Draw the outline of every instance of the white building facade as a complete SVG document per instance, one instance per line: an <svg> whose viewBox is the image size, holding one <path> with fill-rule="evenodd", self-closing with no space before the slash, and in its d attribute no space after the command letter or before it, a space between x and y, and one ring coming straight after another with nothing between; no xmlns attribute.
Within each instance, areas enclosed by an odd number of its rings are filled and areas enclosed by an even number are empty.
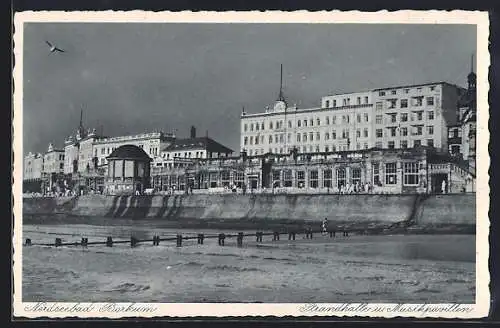
<svg viewBox="0 0 500 328"><path fill-rule="evenodd" d="M107 163L106 157L110 155L112 151L121 146L126 145L134 145L141 148L153 159L160 156L162 149L168 146L175 140L175 136L172 134L167 134L163 132L150 132L152 133L147 133L125 136L111 137L96 139L93 143L93 153L97 160L99 166L106 165Z"/></svg>
<svg viewBox="0 0 500 328"><path fill-rule="evenodd" d="M295 146L300 153L351 151L374 148L406 148L422 145L428 145L447 150L447 126L456 122L456 104L460 88L444 82L437 82L429 84L393 87L362 92L339 94L322 97L320 108L299 109L295 106L289 108L284 100L277 101L274 107L262 113L250 114L243 112L241 116L241 132L240 147L250 156L259 155L270 152L278 154L289 153Z"/></svg>

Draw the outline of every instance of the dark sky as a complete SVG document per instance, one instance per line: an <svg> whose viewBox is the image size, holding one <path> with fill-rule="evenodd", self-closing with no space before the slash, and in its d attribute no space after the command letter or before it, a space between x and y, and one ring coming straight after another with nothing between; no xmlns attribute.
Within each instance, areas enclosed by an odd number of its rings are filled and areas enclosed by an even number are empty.
<svg viewBox="0 0 500 328"><path fill-rule="evenodd" d="M24 93L23 114L24 151L45 152L49 141L62 148L65 137L76 129L79 120L80 108L84 107L84 122L87 127L103 127L104 135L114 136L157 130L171 131L176 128L178 137L188 137L190 125L195 125L200 136L208 130L209 136L239 152L239 119L243 105L248 112L262 112L267 104L272 104L278 95L280 62L284 65L285 96L291 104L297 103L301 108L318 106L323 95L396 85L444 81L464 86L470 67L470 57L476 50L476 25L286 24L176 24L124 23L27 23L24 32ZM49 53L45 39L64 49L65 53Z"/></svg>

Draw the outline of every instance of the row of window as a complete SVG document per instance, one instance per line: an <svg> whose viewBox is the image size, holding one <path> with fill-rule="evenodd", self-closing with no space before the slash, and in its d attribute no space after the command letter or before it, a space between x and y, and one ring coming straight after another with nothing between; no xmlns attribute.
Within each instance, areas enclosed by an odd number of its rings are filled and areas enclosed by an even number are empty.
<svg viewBox="0 0 500 328"><path fill-rule="evenodd" d="M388 127L387 130L386 136L390 136L393 137L397 136L397 131L399 128L400 132L400 136L408 136L408 128L406 127L400 127L402 128L394 127ZM423 126L415 126L413 127L412 128L411 135L423 135ZM382 138L384 134L383 133L383 129L377 129L375 130L376 138ZM429 135L433 135L434 133L434 126L427 126L427 134Z"/></svg>
<svg viewBox="0 0 500 328"><path fill-rule="evenodd" d="M399 108L408 108L410 103L412 107L419 107L423 106L424 102L424 96L416 96L409 99L396 99L398 98L390 99L385 100L385 109L394 109L398 108L398 100L399 102ZM425 102L427 106L434 106L435 102L434 97L425 97ZM375 109L380 110L384 109L384 102L379 101L375 103Z"/></svg>
<svg viewBox="0 0 500 328"><path fill-rule="evenodd" d="M399 148L409 148L410 144L408 140L400 140ZM394 149L396 146L396 141L390 139L387 143L387 147L385 148ZM413 147L417 147L422 146L422 140L413 140ZM426 145L430 147L434 147L434 139L427 139L426 141ZM375 144L376 149L377 148L384 148L382 142L378 140Z"/></svg>
<svg viewBox="0 0 500 328"><path fill-rule="evenodd" d="M322 122L320 118L313 119L309 119L297 120L296 127L306 127L321 126ZM251 132L256 131L265 130L264 122L259 123L251 123L249 124L245 123L243 127L244 132L250 131ZM362 114L357 114L355 121L358 123L365 123L369 122L369 113L364 113ZM283 120L272 122L274 121L270 121L268 126L271 130L274 128L279 130L283 128ZM337 116L333 115L332 117L326 116L324 120L325 125L337 124ZM339 116L339 123L350 123L351 119L349 114ZM287 124L288 124L288 128L293 128L293 123L290 119Z"/></svg>
<svg viewBox="0 0 500 328"><path fill-rule="evenodd" d="M395 113L386 114L388 115L388 119L385 123L384 120L384 116L381 114L377 114L375 118L375 123L377 124L392 123L397 123L397 115L399 115ZM415 112L414 114L410 115L410 121L422 121L423 119L423 111L418 111L420 112ZM402 113L400 114L399 114L401 123L402 122L408 122L409 118L409 114L407 113ZM430 120L434 120L434 111L428 111L427 114L427 119Z"/></svg>
<svg viewBox="0 0 500 328"><path fill-rule="evenodd" d="M378 92L379 96L386 96L386 94L395 95L396 95L398 90L392 90L388 91L386 90L382 90ZM410 90L410 88L406 88L399 91L403 91L404 94L409 94ZM421 87L416 88L416 89L418 93L421 93L423 89L422 87ZM430 86L429 89L430 91L434 91L435 90L435 86Z"/></svg>
<svg viewBox="0 0 500 328"><path fill-rule="evenodd" d="M334 145L326 145L322 148L318 145L299 146L298 150L304 153L322 152L328 152L345 151L352 150L349 144L344 144L338 145L332 144ZM419 147L423 145L422 140L399 140L399 148ZM384 142L378 141L375 144L375 148L384 148L392 149L396 148L396 141L394 140L387 141L385 148L383 143ZM289 153L291 151L291 147L288 147L288 149L281 147L280 148L276 147L275 148L269 147L268 152L279 154ZM254 155L260 155L265 153L264 147L259 149L249 149L247 153L251 156ZM355 150L360 150L369 148L368 142L357 142L355 145ZM426 139L424 144L430 147L434 147L434 139Z"/></svg>
<svg viewBox="0 0 500 328"><path fill-rule="evenodd" d="M321 132L315 132L317 133L311 132L307 133L296 133L296 142L320 141L321 139ZM265 140L265 136L244 136L244 145L255 145L264 144ZM270 134L267 138L269 144L279 144L285 142L285 134L276 134L274 136ZM356 138L369 138L369 133L368 128L364 128L363 130L359 129L356 130ZM336 141L337 137L337 132L336 130L324 133L324 140L327 141L331 139ZM345 139L349 138L350 134L349 129L343 129L338 136L340 140L340 138ZM289 144L292 141L291 138L292 133L288 133L286 139Z"/></svg>
<svg viewBox="0 0 500 328"><path fill-rule="evenodd" d="M333 99L330 101L331 100L326 100L325 103L325 108L333 108L337 107L337 99ZM342 99L342 106L350 106L351 104L351 98L349 97ZM361 105L362 103L362 98L358 96L357 98L356 96L356 102L352 104L355 105ZM364 100L363 104L368 104L369 102L369 98L368 96L364 96Z"/></svg>
<svg viewBox="0 0 500 328"><path fill-rule="evenodd" d="M397 163L392 162L390 163L385 163L383 167L385 168L383 175L384 179L381 179L381 167L380 163L372 163L372 183L378 186L382 185L382 181L386 185L397 185ZM362 183L361 168L350 168L350 177L347 177L347 173L346 169L342 167L335 170L336 176L337 187L340 188L349 184L357 185ZM403 168L403 184L407 186L414 186L419 185L419 178L420 164L413 162L406 162L402 164ZM293 174L292 170L273 170L272 177L274 187L293 187ZM320 187L319 170L308 170L308 185L311 189ZM333 184L333 178L332 169L322 169L322 188L332 188ZM306 171L302 170L297 170L295 176L298 187L305 186L306 182Z"/></svg>

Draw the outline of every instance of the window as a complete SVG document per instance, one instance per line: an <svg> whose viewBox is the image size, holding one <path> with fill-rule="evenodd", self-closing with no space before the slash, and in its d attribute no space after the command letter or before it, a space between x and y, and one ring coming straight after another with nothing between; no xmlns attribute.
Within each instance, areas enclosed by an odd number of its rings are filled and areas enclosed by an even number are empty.
<svg viewBox="0 0 500 328"><path fill-rule="evenodd" d="M326 108L329 108L330 107L330 103L329 100L326 100L325 105Z"/></svg>
<svg viewBox="0 0 500 328"><path fill-rule="evenodd" d="M404 89L404 93L407 94L409 93L409 89Z"/></svg>
<svg viewBox="0 0 500 328"><path fill-rule="evenodd" d="M287 142L290 143L291 141L291 135L292 134L288 133L287 138Z"/></svg>
<svg viewBox="0 0 500 328"><path fill-rule="evenodd" d="M361 103L361 97L357 97L357 105L360 105Z"/></svg>
<svg viewBox="0 0 500 328"><path fill-rule="evenodd" d="M382 148L382 142L381 141L377 141L375 144L375 148Z"/></svg>
<svg viewBox="0 0 500 328"><path fill-rule="evenodd" d="M365 96L364 99L364 103L367 104L368 104L368 96Z"/></svg>
<svg viewBox="0 0 500 328"><path fill-rule="evenodd" d="M385 92L383 91L379 91L379 96L385 96Z"/></svg>
<svg viewBox="0 0 500 328"><path fill-rule="evenodd" d="M261 130L264 130L264 122L262 122L261 125Z"/></svg>
<svg viewBox="0 0 500 328"><path fill-rule="evenodd" d="M307 127L307 121L305 118L303 121L303 126L306 127Z"/></svg>
<svg viewBox="0 0 500 328"><path fill-rule="evenodd" d="M280 178L281 171L279 170L274 170L273 169L272 174L273 187L275 187L279 188L280 186L281 179Z"/></svg>
<svg viewBox="0 0 500 328"><path fill-rule="evenodd" d="M258 145L259 143L259 138L257 135L255 138L255 145Z"/></svg>
<svg viewBox="0 0 500 328"><path fill-rule="evenodd" d="M290 170L283 170L283 186L286 187L292 187L292 171Z"/></svg>
<svg viewBox="0 0 500 328"><path fill-rule="evenodd" d="M427 106L433 106L434 104L434 97L428 97L426 98Z"/></svg>
<svg viewBox="0 0 500 328"><path fill-rule="evenodd" d="M388 141L388 148L390 149L394 149L395 147L395 142L393 141Z"/></svg>
<svg viewBox="0 0 500 328"><path fill-rule="evenodd" d="M422 129L423 131L422 126L417 126L416 129L417 129L416 131L416 135L422 135Z"/></svg>
<svg viewBox="0 0 500 328"><path fill-rule="evenodd" d="M396 90L391 90L391 94L394 95L396 94Z"/></svg>
<svg viewBox="0 0 500 328"><path fill-rule="evenodd" d="M326 125L329 125L330 124L330 120L328 115L326 118Z"/></svg>
<svg viewBox="0 0 500 328"><path fill-rule="evenodd" d="M351 183L355 185L356 185L361 182L361 169L359 168L352 168L351 171Z"/></svg>
<svg viewBox="0 0 500 328"><path fill-rule="evenodd" d="M397 178L396 163L386 163L385 166L385 184L388 185L395 185L397 182Z"/></svg>
<svg viewBox="0 0 500 328"><path fill-rule="evenodd" d="M364 149L368 149L368 144L366 141L364 144Z"/></svg>
<svg viewBox="0 0 500 328"><path fill-rule="evenodd" d="M332 132L332 140L335 140L336 138L336 132L334 129Z"/></svg>
<svg viewBox="0 0 500 328"><path fill-rule="evenodd" d="M342 138L345 139L349 138L349 131L348 129L344 129L342 133Z"/></svg>
<svg viewBox="0 0 500 328"><path fill-rule="evenodd" d="M321 122L319 118L317 118L317 126L320 126L321 124Z"/></svg>
<svg viewBox="0 0 500 328"><path fill-rule="evenodd" d="M309 140L312 141L314 140L314 134L315 133L311 132L309 134Z"/></svg>
<svg viewBox="0 0 500 328"><path fill-rule="evenodd" d="M318 171L316 170L312 170L310 171L309 172L309 186L312 188L318 188Z"/></svg>
<svg viewBox="0 0 500 328"><path fill-rule="evenodd" d="M269 124L269 128L272 129L273 129L273 124L272 120Z"/></svg>
<svg viewBox="0 0 500 328"><path fill-rule="evenodd" d="M333 107L336 107L336 100L333 100Z"/></svg>
<svg viewBox="0 0 500 328"><path fill-rule="evenodd" d="M248 126L247 128L247 124L244 124L244 130L246 133Z"/></svg>
<svg viewBox="0 0 500 328"><path fill-rule="evenodd" d="M319 141L320 139L320 132L317 132L316 135L316 140Z"/></svg>
<svg viewBox="0 0 500 328"><path fill-rule="evenodd" d="M346 185L346 172L345 168L339 168L336 170L337 178L337 186L340 190L341 187Z"/></svg>
<svg viewBox="0 0 500 328"><path fill-rule="evenodd" d="M383 130L381 129L376 129L376 137L378 138L382 138L383 136Z"/></svg>
<svg viewBox="0 0 500 328"><path fill-rule="evenodd" d="M320 152L320 148L319 145L316 145L316 149L315 150L316 152Z"/></svg>
<svg viewBox="0 0 500 328"><path fill-rule="evenodd" d="M401 99L400 104L400 108L408 108L408 99Z"/></svg>
<svg viewBox="0 0 500 328"><path fill-rule="evenodd" d="M391 119L391 123L396 123L397 118L397 114L390 114Z"/></svg>
<svg viewBox="0 0 500 328"><path fill-rule="evenodd" d="M305 183L305 171L296 171L297 179L297 183L299 188L303 188ZM305 153L305 150L304 151Z"/></svg>
<svg viewBox="0 0 500 328"><path fill-rule="evenodd" d="M407 122L408 120L408 114L406 113L401 113L400 116L401 116L400 118L402 122Z"/></svg>
<svg viewBox="0 0 500 328"><path fill-rule="evenodd" d="M434 133L434 126L428 126L427 129L427 131L429 135L433 135Z"/></svg>
<svg viewBox="0 0 500 328"><path fill-rule="evenodd" d="M361 137L361 133L360 129L357 129L356 132L356 137L359 138Z"/></svg>
<svg viewBox="0 0 500 328"><path fill-rule="evenodd" d="M390 133L392 137L395 137L396 135L396 128L395 127L391 127L390 129L391 133Z"/></svg>
<svg viewBox="0 0 500 328"><path fill-rule="evenodd" d="M432 91L436 90L435 89L435 86L431 86L430 89Z"/></svg>
<svg viewBox="0 0 500 328"><path fill-rule="evenodd" d="M325 140L329 140L329 136L330 136L328 132L326 132L325 135Z"/></svg>
<svg viewBox="0 0 500 328"><path fill-rule="evenodd" d="M407 136L408 134L408 128L406 127L402 127L401 130L401 135L403 136Z"/></svg>
<svg viewBox="0 0 500 328"><path fill-rule="evenodd" d="M279 141L280 143L284 143L284 134L280 134L279 137Z"/></svg>
<svg viewBox="0 0 500 328"><path fill-rule="evenodd" d="M421 141L419 140L414 140L413 146L416 147L422 146L421 145Z"/></svg>
<svg viewBox="0 0 500 328"><path fill-rule="evenodd" d="M269 134L269 144L272 144L273 139L271 134L270 136Z"/></svg>
<svg viewBox="0 0 500 328"><path fill-rule="evenodd" d="M408 141L406 140L401 140L401 148L406 149L404 148L408 148Z"/></svg>
<svg viewBox="0 0 500 328"><path fill-rule="evenodd" d="M359 114L357 114L356 120L357 118L357 123L361 123L361 115Z"/></svg>
<svg viewBox="0 0 500 328"><path fill-rule="evenodd" d="M428 111L428 120L434 120L434 112L432 111Z"/></svg>
<svg viewBox="0 0 500 328"><path fill-rule="evenodd" d="M307 142L307 133L303 133L303 142Z"/></svg>
<svg viewBox="0 0 500 328"><path fill-rule="evenodd" d="M256 123L255 127L257 132L258 131L259 131L260 124Z"/></svg>
<svg viewBox="0 0 500 328"><path fill-rule="evenodd" d="M413 106L422 106L423 101L423 97L417 97L413 98Z"/></svg>
<svg viewBox="0 0 500 328"><path fill-rule="evenodd" d="M244 137L244 145L247 145L248 143L248 137Z"/></svg>
<svg viewBox="0 0 500 328"><path fill-rule="evenodd" d="M364 113L364 121L367 122L369 121L369 117L368 113Z"/></svg>
<svg viewBox="0 0 500 328"><path fill-rule="evenodd" d="M392 109L396 108L397 104L397 99L391 99L387 101L389 101L389 103L388 108L391 109Z"/></svg>
<svg viewBox="0 0 500 328"><path fill-rule="evenodd" d="M383 122L383 116L379 114L380 115L376 115L376 124L382 124Z"/></svg>
<svg viewBox="0 0 500 328"><path fill-rule="evenodd" d="M417 112L417 120L420 121L423 119L423 115L422 112Z"/></svg>
<svg viewBox="0 0 500 328"><path fill-rule="evenodd" d="M434 147L434 143L433 141L435 140L431 139L427 139L427 146L432 147Z"/></svg>
<svg viewBox="0 0 500 328"><path fill-rule="evenodd" d="M368 136L368 130L369 129L365 128L363 130L363 137L367 138Z"/></svg>
<svg viewBox="0 0 500 328"><path fill-rule="evenodd" d="M331 188L332 186L332 170L330 169L324 169L323 172L323 187L326 188Z"/></svg>
<svg viewBox="0 0 500 328"><path fill-rule="evenodd" d="M383 103L381 102L376 102L376 110L380 111L381 110L383 109Z"/></svg>
<svg viewBox="0 0 500 328"><path fill-rule="evenodd" d="M332 145L332 152L336 152L336 145Z"/></svg>
<svg viewBox="0 0 500 328"><path fill-rule="evenodd" d="M310 121L310 125L311 127L314 126L314 121L311 117Z"/></svg>
<svg viewBox="0 0 500 328"><path fill-rule="evenodd" d="M277 133L274 137L274 142L277 143L279 142L278 139L279 141L278 137L279 139L279 135Z"/></svg>
<svg viewBox="0 0 500 328"><path fill-rule="evenodd" d="M250 131L253 131L254 130L254 126L253 122L250 126Z"/></svg>
<svg viewBox="0 0 500 328"><path fill-rule="evenodd" d="M250 136L250 145L254 144L253 143L253 136Z"/></svg>
<svg viewBox="0 0 500 328"><path fill-rule="evenodd" d="M329 152L329 147L327 146L325 146L325 152Z"/></svg>
<svg viewBox="0 0 500 328"><path fill-rule="evenodd" d="M418 163L411 162L409 163L404 163L403 170L404 185L418 185L419 183L419 167Z"/></svg>
<svg viewBox="0 0 500 328"><path fill-rule="evenodd" d="M297 126L300 127L301 127L301 122L299 119L297 122Z"/></svg>
<svg viewBox="0 0 500 328"><path fill-rule="evenodd" d="M299 132L296 137L297 142L300 142L301 140L301 136Z"/></svg>
<svg viewBox="0 0 500 328"><path fill-rule="evenodd" d="M421 88L417 88L417 92L420 93L422 92L422 88L420 87Z"/></svg>
<svg viewBox="0 0 500 328"><path fill-rule="evenodd" d="M356 145L356 149L359 150L361 149L361 147L360 143L357 143Z"/></svg>
<svg viewBox="0 0 500 328"><path fill-rule="evenodd" d="M336 115L332 116L332 124L336 124L336 116L334 116Z"/></svg>

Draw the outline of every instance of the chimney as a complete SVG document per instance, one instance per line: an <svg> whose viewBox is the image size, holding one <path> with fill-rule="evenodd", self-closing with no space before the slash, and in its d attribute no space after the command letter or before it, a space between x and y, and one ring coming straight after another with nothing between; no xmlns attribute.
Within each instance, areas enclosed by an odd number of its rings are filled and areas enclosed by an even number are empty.
<svg viewBox="0 0 500 328"><path fill-rule="evenodd" d="M193 126L191 126L190 134L190 138L196 138L196 128Z"/></svg>

